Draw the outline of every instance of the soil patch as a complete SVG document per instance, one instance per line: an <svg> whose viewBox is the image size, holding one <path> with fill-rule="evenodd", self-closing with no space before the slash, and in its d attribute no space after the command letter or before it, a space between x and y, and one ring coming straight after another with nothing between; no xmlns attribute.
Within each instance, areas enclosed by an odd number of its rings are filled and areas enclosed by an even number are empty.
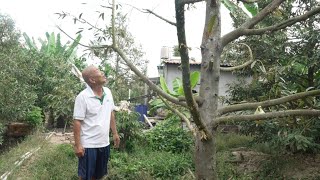
<svg viewBox="0 0 320 180"><path fill-rule="evenodd" d="M301 179L320 180L320 154L312 154L314 155L306 154L295 154L271 155L244 149L240 149L232 151L233 160L229 161L236 165L238 171L248 174L255 174L258 176L262 174L272 177L287 179Z"/></svg>
<svg viewBox="0 0 320 180"><path fill-rule="evenodd" d="M49 141L50 143L58 145L59 144L73 144L74 142L74 140L73 133L68 133L56 132L52 132L52 134L50 138L49 137Z"/></svg>

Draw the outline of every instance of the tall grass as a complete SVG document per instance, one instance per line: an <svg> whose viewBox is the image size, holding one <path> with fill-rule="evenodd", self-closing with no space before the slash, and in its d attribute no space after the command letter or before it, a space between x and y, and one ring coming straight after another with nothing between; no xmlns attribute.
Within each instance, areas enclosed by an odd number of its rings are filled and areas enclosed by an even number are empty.
<svg viewBox="0 0 320 180"><path fill-rule="evenodd" d="M244 135L229 133L231 134L217 134L216 143L216 150L217 152L224 151L234 148L239 147L246 147L251 145L249 144L253 141L253 137Z"/></svg>
<svg viewBox="0 0 320 180"><path fill-rule="evenodd" d="M68 144L52 145L54 144L45 144L38 152L38 153L34 155L33 159L17 170L16 169L15 173L9 178L13 180L17 179L26 180L61 180L66 179L70 180L74 180L78 179L77 174L77 159L74 153L72 145Z"/></svg>

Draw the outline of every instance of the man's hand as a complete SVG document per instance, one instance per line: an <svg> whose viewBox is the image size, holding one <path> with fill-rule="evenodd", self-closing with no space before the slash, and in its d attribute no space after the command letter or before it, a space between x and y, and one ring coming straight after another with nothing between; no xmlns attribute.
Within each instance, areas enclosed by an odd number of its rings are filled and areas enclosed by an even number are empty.
<svg viewBox="0 0 320 180"><path fill-rule="evenodd" d="M113 135L114 147L117 148L119 148L120 142L120 138L118 134L118 133L114 134Z"/></svg>
<svg viewBox="0 0 320 180"><path fill-rule="evenodd" d="M78 145L74 147L74 150L77 157L79 157L79 158L84 156L85 151L83 147L81 146L83 145Z"/></svg>

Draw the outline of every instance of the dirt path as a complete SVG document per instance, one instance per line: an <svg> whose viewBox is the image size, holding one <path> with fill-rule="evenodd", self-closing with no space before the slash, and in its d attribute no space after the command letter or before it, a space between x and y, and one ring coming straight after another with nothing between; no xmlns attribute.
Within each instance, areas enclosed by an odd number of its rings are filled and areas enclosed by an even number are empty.
<svg viewBox="0 0 320 180"><path fill-rule="evenodd" d="M63 144L68 143L73 144L74 140L73 133L71 132L66 133L58 132L52 132L52 134L50 138L49 137L49 142L53 144Z"/></svg>

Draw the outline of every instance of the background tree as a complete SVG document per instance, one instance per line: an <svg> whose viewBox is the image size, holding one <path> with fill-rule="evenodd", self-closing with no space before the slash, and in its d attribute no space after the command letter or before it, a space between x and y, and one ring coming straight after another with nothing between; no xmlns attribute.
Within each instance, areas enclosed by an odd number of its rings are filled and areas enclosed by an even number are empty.
<svg viewBox="0 0 320 180"><path fill-rule="evenodd" d="M16 28L14 22L10 17L6 15L0 14L0 60L1 75L0 82L0 122L4 124L7 122L20 120L24 118L27 111L31 109L37 97L36 93L34 92L35 86L31 83L36 77L36 72L37 64L35 60L35 54L29 53L25 50L21 48L21 45L19 41L20 33Z"/></svg>
<svg viewBox="0 0 320 180"><path fill-rule="evenodd" d="M173 56L178 56L179 58L180 54L179 51L179 47L177 45L173 47Z"/></svg>
<svg viewBox="0 0 320 180"><path fill-rule="evenodd" d="M8 15L4 14L0 14L0 47L3 52L5 48L6 49L19 45L20 32L16 29L15 24L12 18Z"/></svg>
<svg viewBox="0 0 320 180"><path fill-rule="evenodd" d="M89 45L80 44L91 52L83 55L90 55L93 59L99 58L97 64L99 64L101 70L104 71L108 79L108 85L113 93L115 102L118 102L122 100L127 100L129 97L129 88L131 93L131 97L135 97L144 95L145 89L144 83L139 81L139 77L132 73L122 60L122 58L109 47L104 45L112 42L112 31L111 24L106 24L105 19L110 13L110 7L101 4L101 9L97 10L98 13L96 25L91 24L86 18L86 14L81 13L77 17L65 12L57 13L61 18L68 17L72 18L73 22L80 24L79 31L76 33L81 33L86 30L90 31L94 34L94 38L91 40ZM120 47L132 61L135 66L146 76L148 60L142 59L144 53L142 52L141 45L136 45L134 38L128 30L127 15L119 12L115 16L115 25L117 40L116 40ZM144 99L140 99L134 103L142 103ZM66 34L62 28L59 29ZM120 11L121 6L118 6Z"/></svg>
<svg viewBox="0 0 320 180"><path fill-rule="evenodd" d="M36 105L42 108L46 113L48 121L46 125L49 129L56 126L61 127L66 124L65 123L72 119L72 115L74 98L78 92L82 89L82 85L77 77L72 74L71 71L72 64L76 64L82 66L83 62L84 61L76 57L76 48L81 38L80 34L72 43L68 42L66 44L62 45L60 34L55 35L54 33L46 33L46 39L39 39L40 47L38 47L34 39L31 39L26 33L24 36L26 42L25 47L31 52L37 55L38 68L36 70L37 79L32 83L36 84L36 89L37 97Z"/></svg>

